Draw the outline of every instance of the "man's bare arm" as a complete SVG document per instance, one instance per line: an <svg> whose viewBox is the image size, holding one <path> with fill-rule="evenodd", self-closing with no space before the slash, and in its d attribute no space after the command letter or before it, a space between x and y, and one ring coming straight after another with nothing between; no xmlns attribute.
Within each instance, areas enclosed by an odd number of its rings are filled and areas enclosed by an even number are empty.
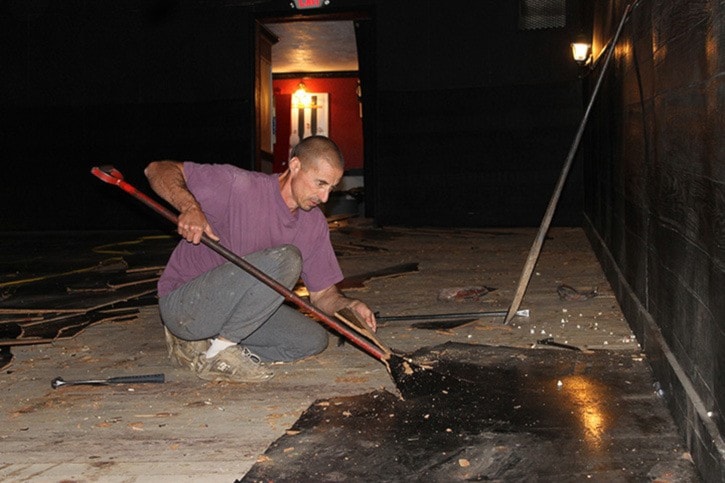
<svg viewBox="0 0 725 483"><path fill-rule="evenodd" d="M334 284L326 289L318 292L310 292L310 300L312 304L327 314L332 315L336 312L344 308L348 307L356 311L360 316L374 332L376 329L376 321L373 311L364 303L357 299L346 297Z"/></svg>
<svg viewBox="0 0 725 483"><path fill-rule="evenodd" d="M194 196L189 190L186 184L182 163L174 161L154 161L147 166L145 174L152 188L155 192L179 211L177 231L183 238L192 243L197 244L201 241L202 233L206 233L211 238L215 240L219 239L214 233L205 216L200 205Z"/></svg>

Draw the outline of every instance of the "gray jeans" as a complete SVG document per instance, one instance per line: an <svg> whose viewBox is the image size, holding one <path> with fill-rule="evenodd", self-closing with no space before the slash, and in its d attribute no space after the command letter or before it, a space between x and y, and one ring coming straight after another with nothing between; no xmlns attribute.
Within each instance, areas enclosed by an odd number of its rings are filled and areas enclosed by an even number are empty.
<svg viewBox="0 0 725 483"><path fill-rule="evenodd" d="M218 336L242 344L265 361L292 361L321 352L328 344L328 333L320 324L304 315L295 308L283 304L285 298L233 263L226 263L188 282L159 300L159 308L163 322L172 333L181 339L190 340L208 339ZM269 276L289 288L293 288L300 276L302 264L299 250L291 245L284 245L249 254L244 259Z"/></svg>

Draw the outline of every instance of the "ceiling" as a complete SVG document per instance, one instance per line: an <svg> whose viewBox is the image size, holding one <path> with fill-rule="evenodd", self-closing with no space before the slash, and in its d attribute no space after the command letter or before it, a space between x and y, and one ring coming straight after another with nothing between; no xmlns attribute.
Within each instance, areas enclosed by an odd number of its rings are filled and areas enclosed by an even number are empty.
<svg viewBox="0 0 725 483"><path fill-rule="evenodd" d="M305 73L351 71L358 71L357 51L353 21L295 21L297 22L267 23L263 24L279 38L279 42L272 47L272 69L274 74L293 73Z"/></svg>

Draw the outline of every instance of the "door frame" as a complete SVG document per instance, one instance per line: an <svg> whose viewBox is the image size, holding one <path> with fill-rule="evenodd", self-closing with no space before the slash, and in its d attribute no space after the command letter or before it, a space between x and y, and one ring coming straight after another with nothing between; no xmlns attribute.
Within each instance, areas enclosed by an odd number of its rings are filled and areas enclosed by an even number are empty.
<svg viewBox="0 0 725 483"><path fill-rule="evenodd" d="M315 11L315 13L301 15L297 10L289 13L259 11L251 20L254 43L254 60L251 70L253 92L251 97L254 101L252 106L253 148L255 169L258 169L257 157L260 152L260 137L258 133L260 122L260 94L257 88L257 70L260 40L257 26L275 22L350 20L354 23L356 38L359 77L363 94L363 167L365 216L374 219L378 200L375 165L377 158L376 143L377 95L375 21L373 12L359 7L353 7L347 10L339 10L331 13Z"/></svg>

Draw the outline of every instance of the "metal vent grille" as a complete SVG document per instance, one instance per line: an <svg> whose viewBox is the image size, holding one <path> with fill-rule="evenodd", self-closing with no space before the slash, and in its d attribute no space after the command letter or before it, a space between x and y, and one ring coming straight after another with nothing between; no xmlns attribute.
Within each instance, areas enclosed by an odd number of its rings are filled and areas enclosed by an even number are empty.
<svg viewBox="0 0 725 483"><path fill-rule="evenodd" d="M561 28L565 27L566 19L566 0L519 0L519 30L527 30L557 28Z"/></svg>

